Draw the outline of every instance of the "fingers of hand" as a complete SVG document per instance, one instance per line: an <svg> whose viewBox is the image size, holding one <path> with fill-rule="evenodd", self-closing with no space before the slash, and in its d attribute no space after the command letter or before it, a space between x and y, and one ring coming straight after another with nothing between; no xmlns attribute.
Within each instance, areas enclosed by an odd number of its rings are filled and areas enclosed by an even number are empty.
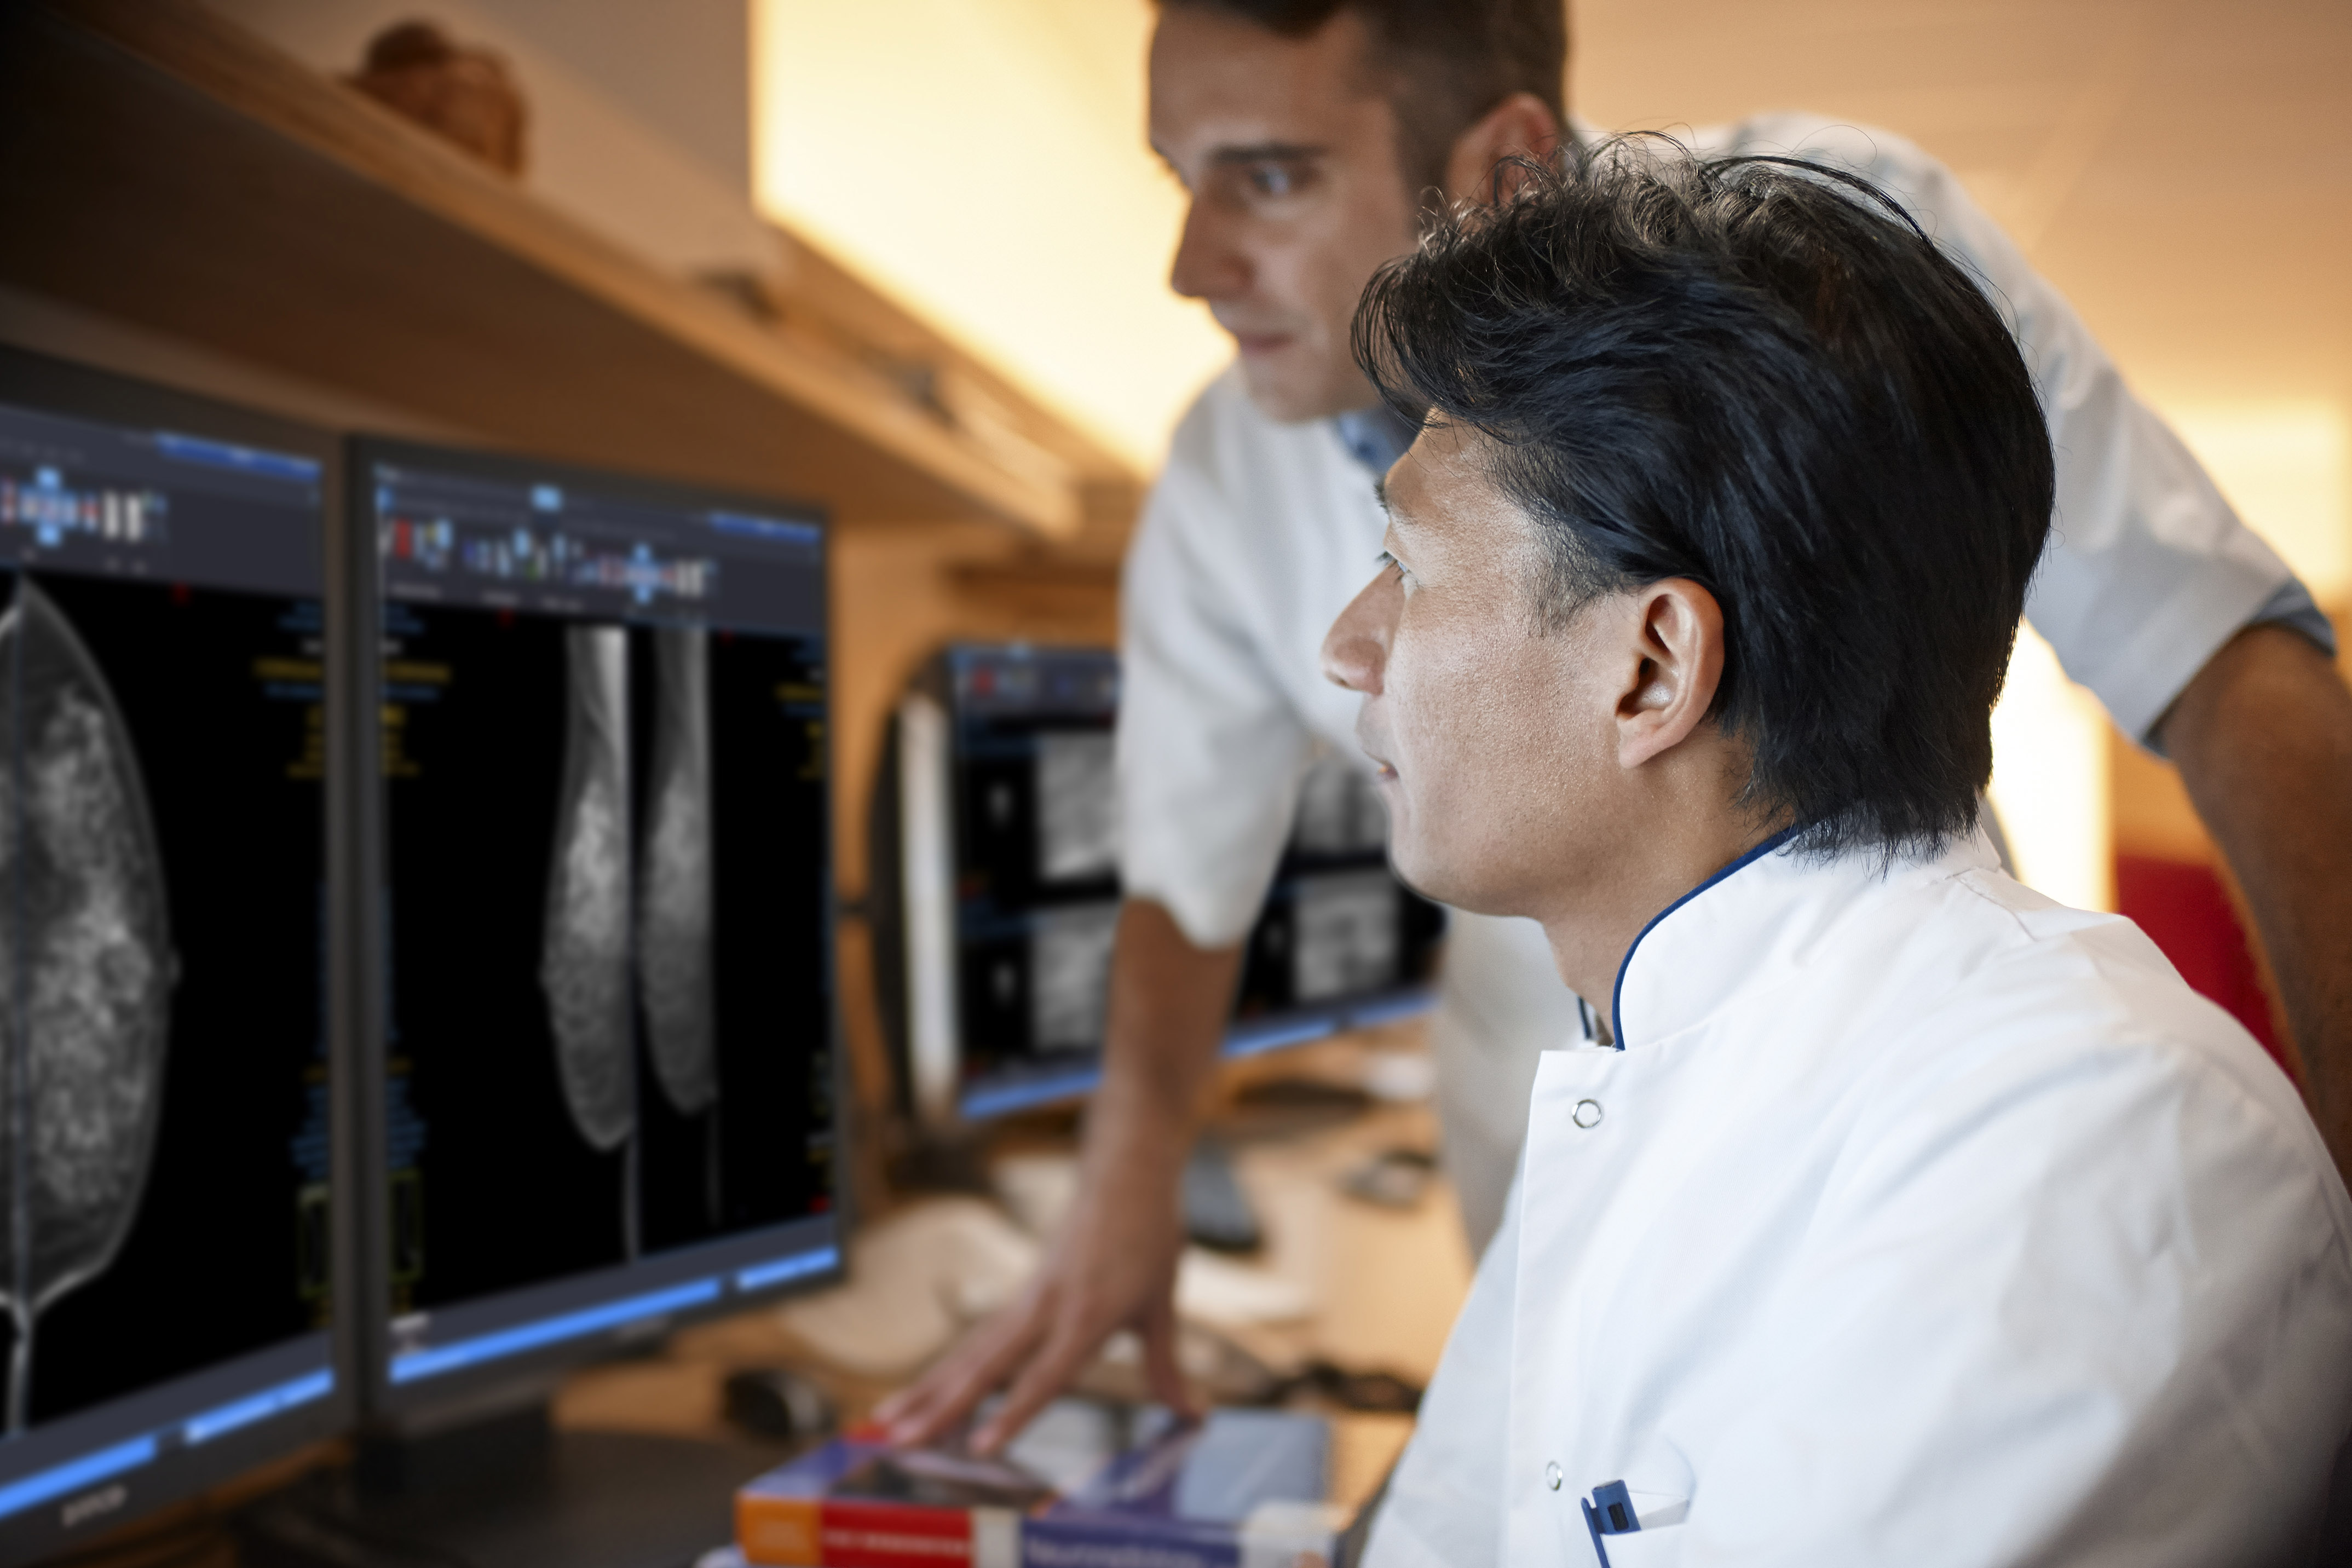
<svg viewBox="0 0 2352 1568"><path fill-rule="evenodd" d="M973 1331L908 1390L894 1397L887 1410L876 1413L888 1427L891 1442L909 1446L931 1441L967 1415L984 1397L1005 1380L1050 1330L1055 1308L1050 1295L1030 1293Z"/></svg>

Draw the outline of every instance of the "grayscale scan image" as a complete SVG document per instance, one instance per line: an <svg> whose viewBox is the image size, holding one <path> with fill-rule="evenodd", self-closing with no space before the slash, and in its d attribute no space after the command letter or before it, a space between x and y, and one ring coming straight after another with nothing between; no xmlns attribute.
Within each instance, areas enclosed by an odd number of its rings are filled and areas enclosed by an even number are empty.
<svg viewBox="0 0 2352 1568"><path fill-rule="evenodd" d="M1113 875L1118 867L1119 824L1113 735L1109 731L1045 731L1037 735L1036 772L1039 879L1049 883L1090 880Z"/></svg>
<svg viewBox="0 0 2352 1568"><path fill-rule="evenodd" d="M1108 984L1118 908L1115 902L1046 910L1036 914L1031 935L1031 986L1032 1037L1035 1048L1042 1051L1092 1049L1101 1044L1107 1010Z"/></svg>
<svg viewBox="0 0 2352 1568"><path fill-rule="evenodd" d="M630 969L630 864L626 630L621 627L580 626L566 631L566 736L555 838L549 876L541 973L568 1107L580 1135L599 1152L615 1149L627 1139L635 1121Z"/></svg>
<svg viewBox="0 0 2352 1568"><path fill-rule="evenodd" d="M1384 869L1301 878L1297 883L1293 908L1293 997L1303 1004L1388 984L1396 978L1402 952L1401 889Z"/></svg>
<svg viewBox="0 0 2352 1568"><path fill-rule="evenodd" d="M1387 816L1368 771L1337 752L1325 751L1315 759L1303 778L1294 829L1294 847L1303 854L1330 855L1385 849L1387 840Z"/></svg>
<svg viewBox="0 0 2352 1568"><path fill-rule="evenodd" d="M0 1240L6 1260L0 1285L16 1330L7 1399L7 1431L26 1426L37 1317L56 1300L108 1268L135 1218L157 1138L174 966L157 840L132 743L104 677L69 623L28 579L19 576L0 632L0 735L14 737L16 766L0 773Z"/></svg>
<svg viewBox="0 0 2352 1568"><path fill-rule="evenodd" d="M637 955L642 1001L653 1065L664 1095L679 1115L695 1116L709 1107L718 1095L713 981L713 835L707 633L696 628L666 628L654 632L656 705L647 816L644 830Z"/></svg>

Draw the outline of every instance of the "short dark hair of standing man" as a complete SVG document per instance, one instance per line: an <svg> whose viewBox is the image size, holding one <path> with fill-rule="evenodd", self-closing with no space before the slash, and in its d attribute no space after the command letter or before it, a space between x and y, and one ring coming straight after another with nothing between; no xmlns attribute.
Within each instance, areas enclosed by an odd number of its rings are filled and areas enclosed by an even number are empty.
<svg viewBox="0 0 2352 1568"><path fill-rule="evenodd" d="M1376 274L1355 321L1356 356L1394 407L1475 429L1496 487L1538 523L1546 551L1540 614L1564 617L1595 597L1678 576L1699 583L1720 603L1727 653L1712 714L1753 758L1743 800L1761 818L1804 826L1813 848L1933 847L1970 826L1992 763L1990 721L2052 514L2053 455L2032 383L2009 328L1983 291L1889 199L1854 177L1784 159L1703 159L1660 137L1609 142L1591 157L1521 166L1518 190L1500 204L1439 215L1419 250Z"/></svg>
<svg viewBox="0 0 2352 1568"><path fill-rule="evenodd" d="M1528 92L1541 100L1559 124L1567 124L1564 93L1569 42L1566 0L1158 0L1163 7L1195 6L1248 20L1285 38L1304 38L1341 12L1352 12L1366 28L1369 60L1396 121L1399 167L1415 192L1444 187L1448 156L1458 135L1513 93Z"/></svg>

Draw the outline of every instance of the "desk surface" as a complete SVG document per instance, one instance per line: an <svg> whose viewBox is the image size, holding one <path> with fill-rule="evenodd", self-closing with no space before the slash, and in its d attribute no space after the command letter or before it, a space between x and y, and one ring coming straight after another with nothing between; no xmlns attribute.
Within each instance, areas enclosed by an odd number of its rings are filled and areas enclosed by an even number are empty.
<svg viewBox="0 0 2352 1568"><path fill-rule="evenodd" d="M1286 1321L1219 1324L1217 1331L1278 1371L1320 1357L1352 1371L1386 1371L1419 1384L1428 1382L1468 1285L1471 1267L1452 1193L1440 1177L1409 1210L1380 1208L1340 1191L1340 1176L1382 1149L1434 1149L1434 1117L1425 1106L1381 1106L1345 1122L1280 1136L1238 1136L1232 1145L1236 1173L1265 1228L1265 1247L1248 1259L1217 1259L1215 1267L1276 1282L1307 1310ZM721 1437L730 1434L721 1413L722 1386L730 1372L785 1364L806 1373L835 1394L847 1419L856 1419L903 1380L831 1365L772 1307L682 1331L656 1358L586 1368L568 1380L558 1397L555 1417L561 1426ZM1346 1501L1370 1495L1411 1432L1409 1416L1340 1413L1335 1416L1334 1495ZM1118 1368L1097 1366L1094 1383L1118 1385Z"/></svg>

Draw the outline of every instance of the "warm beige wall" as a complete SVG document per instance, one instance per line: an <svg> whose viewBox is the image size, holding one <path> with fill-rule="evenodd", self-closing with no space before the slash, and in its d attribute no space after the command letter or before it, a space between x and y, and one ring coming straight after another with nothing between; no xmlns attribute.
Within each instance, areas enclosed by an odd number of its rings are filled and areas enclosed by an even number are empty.
<svg viewBox="0 0 2352 1568"><path fill-rule="evenodd" d="M1146 0L753 0L754 188L762 208L812 235L1148 468L1156 468L1170 427L1199 386L1230 358L1229 342L1201 309L1169 293L1165 275L1181 220L1181 192L1145 147L1143 64L1151 13Z"/></svg>

